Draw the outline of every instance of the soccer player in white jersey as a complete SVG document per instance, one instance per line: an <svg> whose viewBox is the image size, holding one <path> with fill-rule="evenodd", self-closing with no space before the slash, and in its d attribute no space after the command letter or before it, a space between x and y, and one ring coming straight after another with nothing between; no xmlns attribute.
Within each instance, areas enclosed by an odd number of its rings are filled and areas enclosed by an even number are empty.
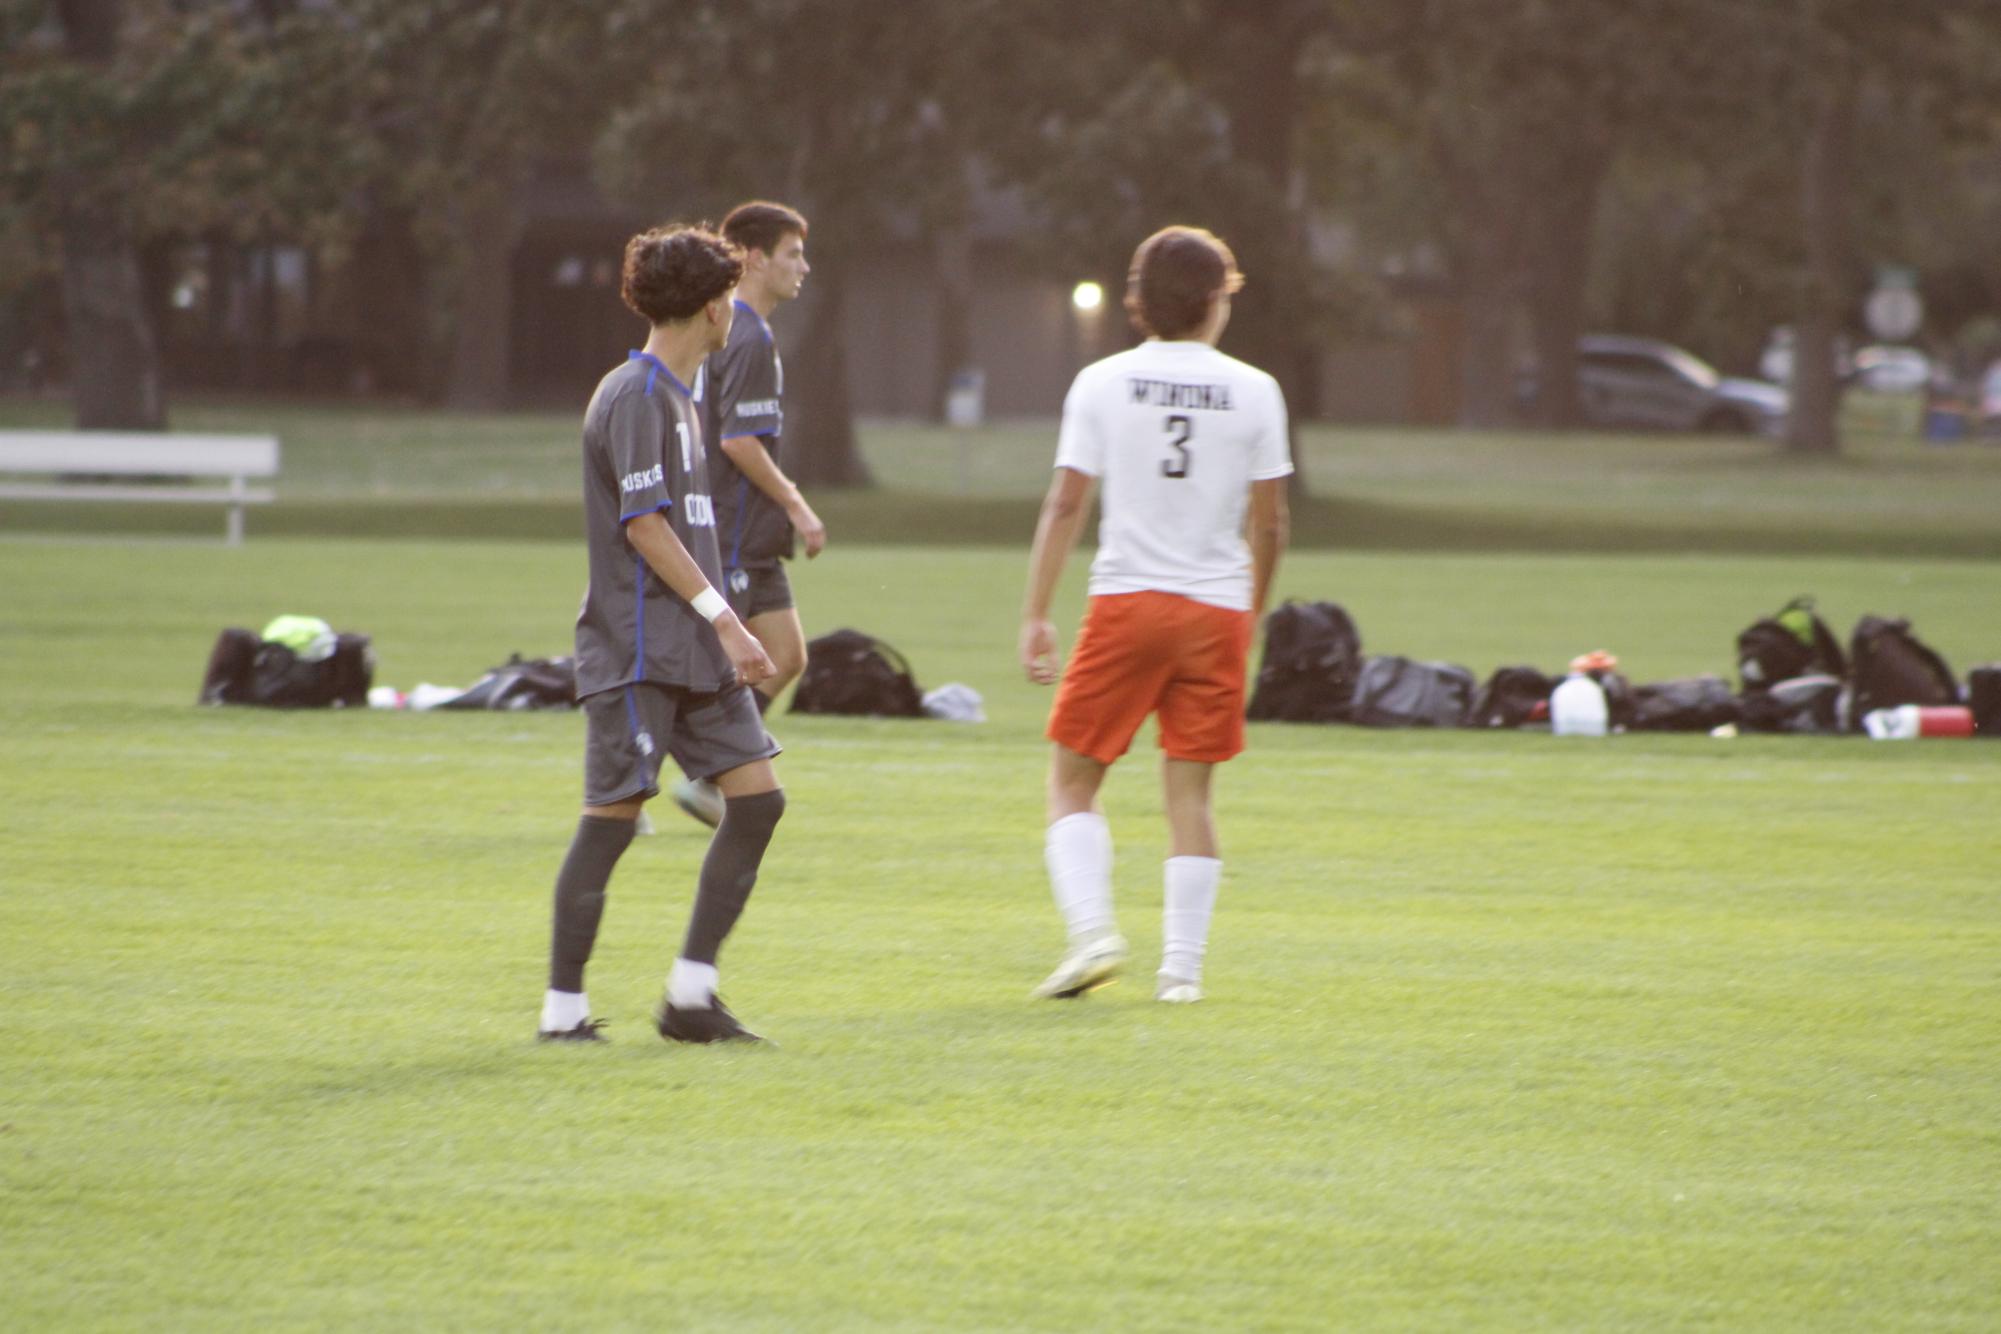
<svg viewBox="0 0 2001 1334"><path fill-rule="evenodd" d="M1068 932L1069 950L1035 995L1073 998L1114 980L1128 954L1112 910L1112 839L1097 798L1101 783L1150 713L1158 716L1170 853L1165 865L1164 954L1156 985L1157 1000L1200 1001L1203 959L1222 866L1211 810L1212 769L1243 749L1245 677L1249 645L1287 535L1286 479L1292 472L1283 397L1273 377L1216 350L1242 280L1229 247L1208 231L1175 225L1141 243L1129 270L1125 306L1146 342L1082 369L1066 398L1052 483L1041 510L1032 550L1019 644L1020 659L1031 681L1059 686L1046 732L1053 745L1045 852L1052 890ZM1099 544L1088 584L1089 603L1068 670L1062 666L1048 607L1096 486L1102 488Z"/></svg>

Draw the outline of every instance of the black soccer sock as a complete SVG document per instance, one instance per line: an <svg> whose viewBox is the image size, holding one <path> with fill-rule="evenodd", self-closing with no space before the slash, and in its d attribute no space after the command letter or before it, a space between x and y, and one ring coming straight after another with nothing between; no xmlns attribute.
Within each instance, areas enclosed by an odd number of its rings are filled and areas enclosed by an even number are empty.
<svg viewBox="0 0 2001 1334"><path fill-rule="evenodd" d="M573 993L583 991L583 971L590 957L603 912L606 887L617 862L635 835L635 821L586 815L582 816L555 885L550 976L550 989Z"/></svg>
<svg viewBox="0 0 2001 1334"><path fill-rule="evenodd" d="M695 963L714 964L721 945L735 925L756 882L761 861L786 804L782 788L765 793L726 799L724 816L713 837L700 873L697 894L681 956Z"/></svg>

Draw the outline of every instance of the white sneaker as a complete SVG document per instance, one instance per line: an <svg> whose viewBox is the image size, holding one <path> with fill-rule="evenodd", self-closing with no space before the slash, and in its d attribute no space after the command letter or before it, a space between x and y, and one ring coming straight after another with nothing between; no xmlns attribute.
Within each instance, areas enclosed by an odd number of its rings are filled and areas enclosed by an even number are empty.
<svg viewBox="0 0 2001 1334"><path fill-rule="evenodd" d="M656 833L656 829L646 811L642 808L635 819L635 827L634 832L636 836L650 836Z"/></svg>
<svg viewBox="0 0 2001 1334"><path fill-rule="evenodd" d="M684 780L675 785L670 794L676 805L693 818L712 828L719 825L724 813L724 797L717 785L704 780Z"/></svg>
<svg viewBox="0 0 2001 1334"><path fill-rule="evenodd" d="M1160 1002L1177 1003L1193 1003L1203 1000L1203 992L1198 984L1161 973L1157 980L1156 1000Z"/></svg>
<svg viewBox="0 0 2001 1334"><path fill-rule="evenodd" d="M1032 996L1038 998L1074 998L1113 982L1128 956L1127 941L1114 931L1107 931L1072 946L1054 972L1033 990Z"/></svg>

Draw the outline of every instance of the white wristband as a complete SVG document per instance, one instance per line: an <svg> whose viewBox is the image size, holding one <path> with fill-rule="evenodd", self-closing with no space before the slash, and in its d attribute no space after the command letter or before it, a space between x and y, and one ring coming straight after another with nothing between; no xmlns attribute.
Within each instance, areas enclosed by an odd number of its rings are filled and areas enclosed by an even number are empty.
<svg viewBox="0 0 2001 1334"><path fill-rule="evenodd" d="M711 623L730 610L727 600L711 586L705 586L704 590L689 601L695 611Z"/></svg>

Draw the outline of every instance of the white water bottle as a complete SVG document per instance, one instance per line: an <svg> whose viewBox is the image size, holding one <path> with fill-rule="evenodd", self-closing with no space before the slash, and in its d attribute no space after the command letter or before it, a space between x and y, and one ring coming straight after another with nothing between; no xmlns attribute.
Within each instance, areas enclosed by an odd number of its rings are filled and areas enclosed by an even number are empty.
<svg viewBox="0 0 2001 1334"><path fill-rule="evenodd" d="M1605 736L1608 729L1608 707L1605 692L1599 681L1589 674L1576 671L1557 686L1550 698L1550 713L1553 731L1556 735Z"/></svg>

